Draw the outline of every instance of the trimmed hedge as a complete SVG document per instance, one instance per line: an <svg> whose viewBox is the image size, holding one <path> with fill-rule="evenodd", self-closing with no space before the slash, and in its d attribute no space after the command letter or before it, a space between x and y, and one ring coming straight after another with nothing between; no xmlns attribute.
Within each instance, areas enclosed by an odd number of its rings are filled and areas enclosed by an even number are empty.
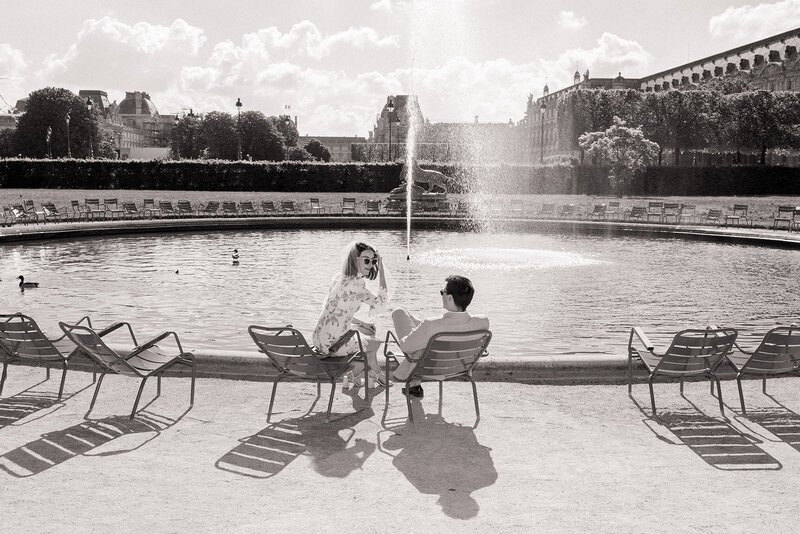
<svg viewBox="0 0 800 534"><path fill-rule="evenodd" d="M170 190L310 192L388 192L401 183L402 163L238 162L216 161L176 161L58 160L20 159L0 159L0 188ZM440 171L448 177L449 189L454 193L473 192L521 194L581 194L603 196L611 194L606 167L574 166L564 162L533 166L496 164L480 166L445 164L423 164L424 168ZM800 168L788 167L749 166L740 167L652 167L631 183L624 194L656 196L800 195Z"/></svg>

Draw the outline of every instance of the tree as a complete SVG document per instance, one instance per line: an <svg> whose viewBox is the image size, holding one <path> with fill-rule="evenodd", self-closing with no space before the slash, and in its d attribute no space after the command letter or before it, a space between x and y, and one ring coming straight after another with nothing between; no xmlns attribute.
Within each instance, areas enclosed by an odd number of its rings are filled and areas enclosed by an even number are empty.
<svg viewBox="0 0 800 534"><path fill-rule="evenodd" d="M12 157L16 155L15 148L15 134L16 130L12 129L0 130L0 157Z"/></svg>
<svg viewBox="0 0 800 534"><path fill-rule="evenodd" d="M283 135L286 147L292 147L297 146L299 135L295 124L289 115L280 115L277 117L271 116L269 119L280 133Z"/></svg>
<svg viewBox="0 0 800 534"><path fill-rule="evenodd" d="M289 147L287 151L286 159L292 161L312 161L315 159L306 149L299 147Z"/></svg>
<svg viewBox="0 0 800 534"><path fill-rule="evenodd" d="M316 159L320 161L329 162L331 158L331 155L329 151L319 140L315 139L311 139L304 147L307 152Z"/></svg>
<svg viewBox="0 0 800 534"><path fill-rule="evenodd" d="M240 122L242 154L245 159L276 161L284 160L284 138L271 121L262 113L258 111L248 111L241 113Z"/></svg>
<svg viewBox="0 0 800 534"><path fill-rule="evenodd" d="M216 111L212 111L205 115L199 128L199 143L205 150L205 154L208 158L217 159L235 160L237 155L237 128L236 119L229 113Z"/></svg>
<svg viewBox="0 0 800 534"><path fill-rule="evenodd" d="M609 180L613 191L617 196L621 196L634 177L655 161L658 153L658 145L645 138L641 128L627 127L625 121L615 116L613 120L613 125L604 131L586 133L580 136L580 145L590 156L598 156L609 162L610 166Z"/></svg>
<svg viewBox="0 0 800 534"><path fill-rule="evenodd" d="M736 76L723 76L714 78L702 83L698 86L690 86L688 90L716 91L725 95L753 91L757 88L749 80Z"/></svg>
<svg viewBox="0 0 800 534"><path fill-rule="evenodd" d="M45 157L47 153L47 128L51 127L51 152L54 157L66 157L68 153L67 146L67 129L66 116L70 115L69 134L70 153L74 157L88 157L95 151L100 158L99 144L100 140L96 110L88 111L85 100L65 88L48 87L30 93L25 113L20 116L15 136L16 146L15 152L30 157ZM93 146L90 151L90 139Z"/></svg>
<svg viewBox="0 0 800 534"><path fill-rule="evenodd" d="M190 110L189 114L185 115L179 119L177 124L172 128L171 153L173 157L178 157L188 159L198 159L203 151L205 147L200 135L201 129L202 119L196 115ZM234 143L235 141L235 131L234 133Z"/></svg>
<svg viewBox="0 0 800 534"><path fill-rule="evenodd" d="M761 164L765 163L767 150L781 147L796 148L800 140L800 95L793 92L774 92L761 90L729 95L725 97L726 104L725 125L727 134L725 140L727 145L737 149L748 148L759 150Z"/></svg>

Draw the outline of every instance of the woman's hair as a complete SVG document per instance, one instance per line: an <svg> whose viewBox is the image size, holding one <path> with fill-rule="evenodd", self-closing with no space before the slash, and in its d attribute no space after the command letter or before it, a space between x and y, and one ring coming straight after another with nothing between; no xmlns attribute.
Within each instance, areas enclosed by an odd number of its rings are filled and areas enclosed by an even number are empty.
<svg viewBox="0 0 800 534"><path fill-rule="evenodd" d="M375 253L375 249L372 247L362 242L353 242L347 246L347 252L342 272L346 276L356 277L359 273L359 267L358 262L363 260L359 259L360 254L365 250L369 250ZM377 277L377 266L373 264L367 276L368 279L373 280Z"/></svg>

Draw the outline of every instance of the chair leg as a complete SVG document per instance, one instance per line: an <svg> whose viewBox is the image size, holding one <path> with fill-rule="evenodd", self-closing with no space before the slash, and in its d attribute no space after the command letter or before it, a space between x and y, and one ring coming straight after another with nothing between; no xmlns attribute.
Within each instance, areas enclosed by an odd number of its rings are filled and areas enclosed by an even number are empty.
<svg viewBox="0 0 800 534"><path fill-rule="evenodd" d="M632 359L630 355L628 355L628 363L627 374L628 386L628 390L629 396L632 392Z"/></svg>
<svg viewBox="0 0 800 534"><path fill-rule="evenodd" d="M146 380L150 377L146 376L143 379L140 385L131 414L129 419L133 419L137 409L143 389L146 383Z"/></svg>
<svg viewBox="0 0 800 534"><path fill-rule="evenodd" d="M682 376L680 379L680 392L682 396L684 392L684 381ZM712 393L713 395L713 392Z"/></svg>
<svg viewBox="0 0 800 534"><path fill-rule="evenodd" d="M161 377L160 373L157 377L157 397L160 397L161 393Z"/></svg>
<svg viewBox="0 0 800 534"><path fill-rule="evenodd" d="M652 380L652 375L648 380L651 401L652 411L654 418L656 415L656 410L654 396L654 392Z"/></svg>
<svg viewBox="0 0 800 534"><path fill-rule="evenodd" d="M474 401L476 414L477 418L480 418L479 404L478 400L476 384L473 378L470 375L470 381L472 385Z"/></svg>
<svg viewBox="0 0 800 534"><path fill-rule="evenodd" d="M389 358L387 357L385 361L385 374L386 384L389 385L390 373L390 367ZM389 386L385 388L385 405L388 410L389 403Z"/></svg>
<svg viewBox="0 0 800 534"><path fill-rule="evenodd" d="M192 371L191 379L190 402L190 406L193 406L194 402L195 394L195 388L196 366L196 362L194 358L192 358L192 365L191 363Z"/></svg>
<svg viewBox="0 0 800 534"><path fill-rule="evenodd" d="M439 389L438 410L438 414L441 418L442 414L443 402L443 381L439 380Z"/></svg>
<svg viewBox="0 0 800 534"><path fill-rule="evenodd" d="M7 370L8 362L4 362L3 365L2 375L0 375L0 395L2 395L2 393L7 374Z"/></svg>
<svg viewBox="0 0 800 534"><path fill-rule="evenodd" d="M63 392L67 370L67 364L66 360L62 360L62 364L63 368L61 380L59 389L58 398L60 400L61 400Z"/></svg>
<svg viewBox="0 0 800 534"><path fill-rule="evenodd" d="M284 377L279 375L274 379L270 400L267 417L267 422L269 422L274 403L278 381L279 383L282 379Z"/></svg>
<svg viewBox="0 0 800 534"><path fill-rule="evenodd" d="M410 392L409 394L408 390L410 387L410 381L406 381L406 396L405 394L408 413L409 420L412 425L414 424L413 415L410 397L411 397Z"/></svg>
<svg viewBox="0 0 800 534"><path fill-rule="evenodd" d="M335 393L336 383L335 379L331 379L331 389L329 401L327 410L326 415L326 422L330 420L330 416L333 402ZM318 387L321 385L318 383Z"/></svg>
<svg viewBox="0 0 800 534"><path fill-rule="evenodd" d="M766 374L764 374L762 378L762 393L765 394L767 393L766 388Z"/></svg>
<svg viewBox="0 0 800 534"><path fill-rule="evenodd" d="M717 386L718 394L718 399L721 413L724 418L724 407L721 390L721 385L718 377L717 376L712 374L712 375L711 379L715 381Z"/></svg>
<svg viewBox="0 0 800 534"><path fill-rule="evenodd" d="M90 404L89 411L90 413L92 410L99 392L99 390L106 373L107 372L103 371L98 379L94 394Z"/></svg>
<svg viewBox="0 0 800 534"><path fill-rule="evenodd" d="M739 374L738 373L736 378L741 407L742 409L742 414L746 416L746 411L741 381L741 375Z"/></svg>
<svg viewBox="0 0 800 534"><path fill-rule="evenodd" d="M49 380L50 378L50 368L49 364L45 364L46 370L46 380Z"/></svg>

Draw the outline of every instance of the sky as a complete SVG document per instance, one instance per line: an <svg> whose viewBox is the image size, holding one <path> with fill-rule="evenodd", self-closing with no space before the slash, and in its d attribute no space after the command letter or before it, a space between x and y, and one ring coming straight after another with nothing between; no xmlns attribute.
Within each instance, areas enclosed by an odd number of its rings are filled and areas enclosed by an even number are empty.
<svg viewBox="0 0 800 534"><path fill-rule="evenodd" d="M0 110L4 111L34 90L49 86L107 91L110 101L122 101L126 91L147 91L161 114L236 110L235 101L240 97L243 111L255 109L271 116L288 112L297 118L301 135L368 135L389 94L416 94L424 117L437 122L505 122L522 120L529 94L539 98L546 82L551 91L570 85L576 69L596 77L641 77L789 30L800 27L800 0L783 0L759 3L713 0L245 0L221 2L202 0L35 0L0 0Z"/></svg>

